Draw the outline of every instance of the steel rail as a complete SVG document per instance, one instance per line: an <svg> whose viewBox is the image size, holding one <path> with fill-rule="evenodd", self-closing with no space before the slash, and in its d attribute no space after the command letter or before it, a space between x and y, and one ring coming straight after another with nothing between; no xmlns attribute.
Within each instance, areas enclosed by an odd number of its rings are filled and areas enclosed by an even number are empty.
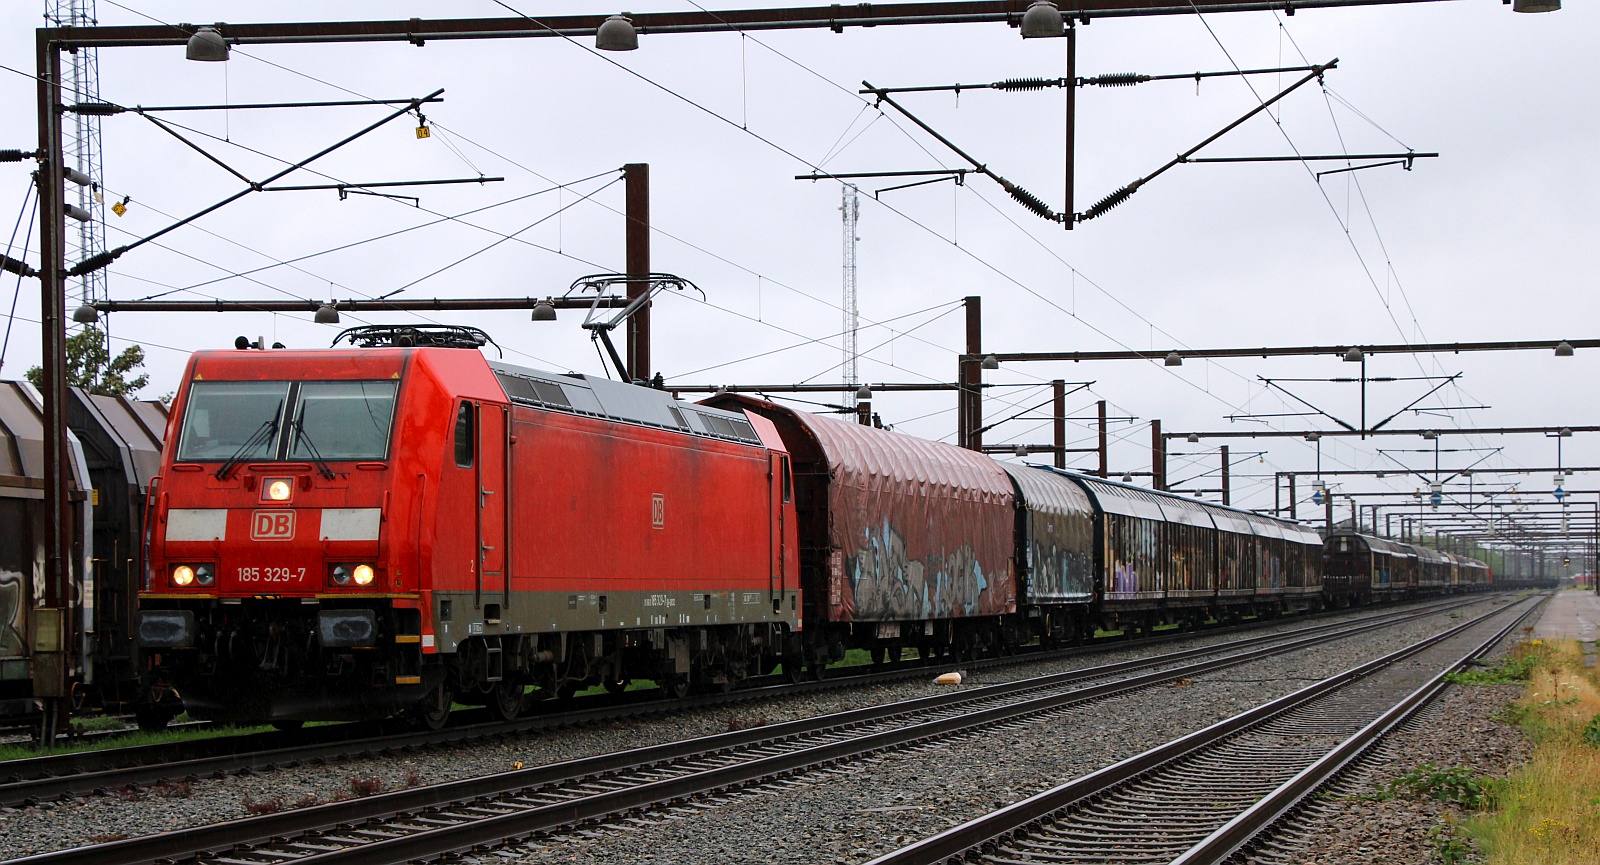
<svg viewBox="0 0 1600 865"><path fill-rule="evenodd" d="M1086 801L1182 757L1188 756L1313 702L1393 664L1413 656L1505 612L1502 608L1242 713L953 828L869 861L866 865L929 865L949 861L961 861L966 855L1012 838L1022 831L1074 805ZM1487 642L1491 645L1510 632L1548 599L1549 595L1531 605Z"/></svg>
<svg viewBox="0 0 1600 865"><path fill-rule="evenodd" d="M452 745L507 735L523 735L548 729L727 704L901 680L962 668L991 668L1067 657L1092 656L1102 651L1153 646L1189 638L1195 633L1174 632L1137 640L1116 640L1054 651L1028 652L1019 656L925 665L910 664L814 681L743 689L735 692L675 700L646 699L618 706L614 697L596 697L600 705L487 724L469 721L476 713L463 713L469 722L440 731L373 732L372 727L349 724L290 732L265 732L72 753L0 761L0 807L147 783L281 767L330 759ZM1465 606L1478 601L1446 601L1403 611L1384 611L1370 619L1387 623ZM1228 643L1236 646L1346 627L1351 622L1333 622ZM1224 635L1262 626L1253 624L1207 629L1208 635ZM1171 652L1170 657L1187 657L1181 652Z"/></svg>
<svg viewBox="0 0 1600 865"><path fill-rule="evenodd" d="M1218 865L1268 831L1296 809L1304 800L1361 759L1390 732L1410 719L1448 686L1447 677L1482 658L1501 640L1511 633L1553 596L1547 595L1545 599L1410 694L1335 748L1214 832L1174 861L1170 865Z"/></svg>
<svg viewBox="0 0 1600 865"><path fill-rule="evenodd" d="M967 662L922 666L912 662L902 666L811 682L743 689L729 694L701 695L681 700L642 700L618 706L613 696L597 698L605 705L548 713L507 722L469 723L440 731L371 734L371 726L343 725L290 732L271 732L54 755L0 762L0 807L186 777L218 776L249 770L271 770L309 762L357 758L365 755L457 745L476 740L534 733L547 729L777 697L790 694L902 680L960 668L984 669L1050 659L1090 655L1108 650L1151 646L1195 635L1181 632L1137 640L1115 640L1084 647ZM1335 630L1353 623L1334 622L1233 641L1210 651ZM1476 603L1471 600L1430 604L1419 609L1384 612L1368 620L1384 622L1401 621ZM1207 652L1204 647L1157 656L1175 661ZM1256 624L1207 630L1206 634L1223 634L1260 627ZM1139 662L1123 662L1122 670Z"/></svg>
<svg viewBox="0 0 1600 865"><path fill-rule="evenodd" d="M867 753L948 737L968 730L1066 707L1382 628L1401 620L1438 614L1445 607L1357 623L1333 624L1244 640L1245 650L1213 659L966 712L955 710L1048 688L1101 679L1130 670L1240 648L1237 644L1195 648L1154 659L1129 661L987 687L626 751L342 802L19 859L7 865L119 865L211 855L245 845L299 835L301 846L338 843L357 823L372 826L380 819L402 824L423 808L436 814L495 796L537 800L540 788L582 780L591 786L602 776L647 768L660 772L671 762L726 758L736 749L753 750L758 758L533 807L520 807L515 812L289 860L298 863L392 863L463 849L715 791L806 771ZM797 748L797 740L932 712L935 719ZM758 756L781 746L792 750L769 756Z"/></svg>

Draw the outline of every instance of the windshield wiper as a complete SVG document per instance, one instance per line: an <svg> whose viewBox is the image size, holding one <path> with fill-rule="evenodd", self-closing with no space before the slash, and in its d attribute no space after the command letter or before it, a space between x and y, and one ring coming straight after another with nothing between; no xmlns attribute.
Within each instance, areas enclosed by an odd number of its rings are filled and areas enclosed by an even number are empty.
<svg viewBox="0 0 1600 865"><path fill-rule="evenodd" d="M314 443L305 432L303 418L292 422L295 434L294 443L304 442L320 474L327 480L333 480L336 476L328 463L321 455ZM292 443L291 452L295 449Z"/></svg>
<svg viewBox="0 0 1600 865"><path fill-rule="evenodd" d="M275 437L278 427L278 416L276 411L273 416L263 423L219 468L215 475L218 480L227 480L233 469L247 458L251 451L263 445ZM278 409L281 410L281 402Z"/></svg>

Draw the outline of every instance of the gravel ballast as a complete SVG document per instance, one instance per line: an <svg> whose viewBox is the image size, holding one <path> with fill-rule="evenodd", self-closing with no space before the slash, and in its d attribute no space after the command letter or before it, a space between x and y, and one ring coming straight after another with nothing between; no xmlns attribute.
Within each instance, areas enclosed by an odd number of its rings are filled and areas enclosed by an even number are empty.
<svg viewBox="0 0 1600 865"><path fill-rule="evenodd" d="M1390 627L1304 652L1221 670L1193 681L1112 699L1039 723L1021 724L916 750L898 751L784 784L704 803L700 808L651 813L641 824L544 840L512 850L525 862L858 862L1109 764L1394 649L1460 621L1443 615ZM248 816L252 810L300 805L416 784L430 784L625 749L949 691L920 679L559 731L463 748L157 786L18 809L0 809L0 858L7 859L125 836L130 837ZM1179 643L975 672L962 687L966 688L1170 651ZM1199 634L1180 646L1212 644L1236 637ZM1507 600L1497 597L1459 614L1462 618ZM1261 632L1304 627L1306 623L1291 620Z"/></svg>

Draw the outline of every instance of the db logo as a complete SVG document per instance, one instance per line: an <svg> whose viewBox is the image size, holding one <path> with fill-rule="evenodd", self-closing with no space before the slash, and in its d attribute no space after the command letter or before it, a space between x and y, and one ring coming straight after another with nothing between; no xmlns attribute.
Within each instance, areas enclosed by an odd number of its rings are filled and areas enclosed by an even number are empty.
<svg viewBox="0 0 1600 865"><path fill-rule="evenodd" d="M265 511L259 510L252 513L251 534L252 540L279 541L293 539L295 526L295 511Z"/></svg>

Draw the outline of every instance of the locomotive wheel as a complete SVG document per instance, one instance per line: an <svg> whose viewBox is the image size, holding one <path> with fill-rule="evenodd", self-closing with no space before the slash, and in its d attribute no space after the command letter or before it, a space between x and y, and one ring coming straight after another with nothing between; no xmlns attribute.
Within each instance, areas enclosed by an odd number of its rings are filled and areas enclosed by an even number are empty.
<svg viewBox="0 0 1600 865"><path fill-rule="evenodd" d="M429 730L437 731L444 728L448 722L453 704L453 692L441 684L432 694L412 706L408 712L409 716L414 723Z"/></svg>
<svg viewBox="0 0 1600 865"><path fill-rule="evenodd" d="M526 703L523 686L519 683L503 681L495 684L488 696L486 705L492 716L499 720L506 721L512 720L520 715Z"/></svg>
<svg viewBox="0 0 1600 865"><path fill-rule="evenodd" d="M797 684L804 679L804 660L799 654L788 654L781 657L781 666L784 678L791 684Z"/></svg>
<svg viewBox="0 0 1600 865"><path fill-rule="evenodd" d="M660 682L661 688L667 697L673 699L681 699L687 697L690 689L690 680L686 674L668 673L662 675Z"/></svg>
<svg viewBox="0 0 1600 865"><path fill-rule="evenodd" d="M623 679L612 680L608 679L604 684L606 691L612 694L620 694L627 690L631 680Z"/></svg>

